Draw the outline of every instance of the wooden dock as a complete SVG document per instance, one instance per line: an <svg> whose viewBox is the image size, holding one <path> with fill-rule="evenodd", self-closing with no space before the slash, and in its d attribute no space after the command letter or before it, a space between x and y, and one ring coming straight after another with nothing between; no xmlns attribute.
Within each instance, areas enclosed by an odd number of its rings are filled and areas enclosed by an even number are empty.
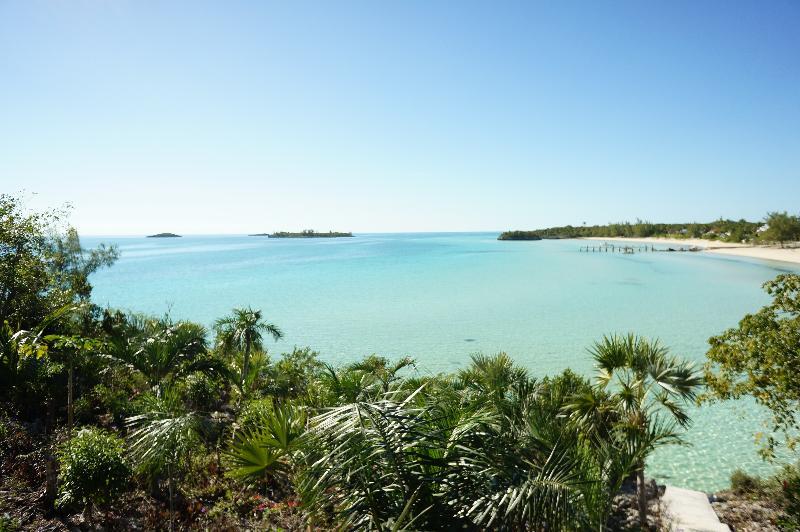
<svg viewBox="0 0 800 532"><path fill-rule="evenodd" d="M653 245L642 244L640 245L632 245L628 244L622 245L605 243L600 244L581 246L579 249L580 252L594 253L615 253L630 254L648 252L694 252L702 250L698 247L680 246L676 248L669 247L665 249L658 249Z"/></svg>

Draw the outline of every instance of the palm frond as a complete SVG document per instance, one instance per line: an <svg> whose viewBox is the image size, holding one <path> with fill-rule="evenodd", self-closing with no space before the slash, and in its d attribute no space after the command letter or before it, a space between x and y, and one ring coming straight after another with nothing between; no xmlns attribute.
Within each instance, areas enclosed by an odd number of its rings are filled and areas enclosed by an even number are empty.
<svg viewBox="0 0 800 532"><path fill-rule="evenodd" d="M301 409L288 404L283 404L277 406L260 419L260 424L237 434L226 454L231 462L230 475L242 478L262 477L270 471L281 472L287 469L287 461L296 450L306 429L306 413Z"/></svg>

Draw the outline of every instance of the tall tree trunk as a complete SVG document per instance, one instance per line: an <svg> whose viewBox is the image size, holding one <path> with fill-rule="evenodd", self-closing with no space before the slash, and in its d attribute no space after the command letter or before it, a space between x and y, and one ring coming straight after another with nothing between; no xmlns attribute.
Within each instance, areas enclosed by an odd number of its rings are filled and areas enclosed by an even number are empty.
<svg viewBox="0 0 800 532"><path fill-rule="evenodd" d="M45 419L45 435L50 436L55 432L55 401L48 393L47 403L46 407L47 407Z"/></svg>
<svg viewBox="0 0 800 532"><path fill-rule="evenodd" d="M55 458L48 449L45 460L46 460L46 481L44 499L45 506L48 511L53 510L57 494L57 483L56 462Z"/></svg>
<svg viewBox="0 0 800 532"><path fill-rule="evenodd" d="M67 427L68 439L71 439L72 435L73 419L74 410L73 407L73 391L74 371L72 359L70 357L68 373L68 386L67 409Z"/></svg>
<svg viewBox="0 0 800 532"><path fill-rule="evenodd" d="M172 531L174 530L174 516L173 487L173 478L171 472L171 468L169 464L167 464L168 480L169 502L169 513L170 515L169 530Z"/></svg>
<svg viewBox="0 0 800 532"><path fill-rule="evenodd" d="M644 471L644 464L642 463L637 470L636 476L637 480L638 504L640 527L643 531L647 529L647 498Z"/></svg>
<svg viewBox="0 0 800 532"><path fill-rule="evenodd" d="M56 461L49 448L48 448L45 459L46 463L46 481L44 499L45 505L48 510L53 509L57 494L57 484ZM47 403L47 409L45 431L48 439L52 439L52 435L55 431L55 401L51 397Z"/></svg>
<svg viewBox="0 0 800 532"><path fill-rule="evenodd" d="M241 379L243 389L244 387L246 377L249 371L250 347L250 339L249 334L245 334L245 347L243 363L242 372L242 377Z"/></svg>
<svg viewBox="0 0 800 532"><path fill-rule="evenodd" d="M88 524L92 529L93 513L93 504L90 500L84 509L83 515L85 524Z"/></svg>

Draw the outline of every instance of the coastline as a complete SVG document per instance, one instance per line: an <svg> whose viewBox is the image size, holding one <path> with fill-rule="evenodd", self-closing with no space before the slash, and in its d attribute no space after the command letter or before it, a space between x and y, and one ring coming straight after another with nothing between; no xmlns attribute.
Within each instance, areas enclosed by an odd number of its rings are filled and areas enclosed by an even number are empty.
<svg viewBox="0 0 800 532"><path fill-rule="evenodd" d="M800 266L800 248L783 248L751 245L738 243L731 243L700 239L677 239L654 237L633 238L629 237L616 237L612 238L600 237L585 237L580 240L636 242L644 242L663 245L692 246L703 248L703 252L729 256L790 263Z"/></svg>

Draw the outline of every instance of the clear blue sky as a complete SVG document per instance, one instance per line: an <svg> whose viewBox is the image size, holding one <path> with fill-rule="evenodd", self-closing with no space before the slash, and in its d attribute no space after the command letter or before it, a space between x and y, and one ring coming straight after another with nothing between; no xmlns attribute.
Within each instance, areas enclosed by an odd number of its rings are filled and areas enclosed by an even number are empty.
<svg viewBox="0 0 800 532"><path fill-rule="evenodd" d="M615 221L640 217L655 221L698 221L724 217L760 219L767 210L800 210L800 3L796 1L471 2L409 1L322 2L68 1L0 0L0 191L35 191L34 207L73 203L73 223L85 234L137 234L161 231L192 233L236 233L306 228L364 231L487 230Z"/></svg>

